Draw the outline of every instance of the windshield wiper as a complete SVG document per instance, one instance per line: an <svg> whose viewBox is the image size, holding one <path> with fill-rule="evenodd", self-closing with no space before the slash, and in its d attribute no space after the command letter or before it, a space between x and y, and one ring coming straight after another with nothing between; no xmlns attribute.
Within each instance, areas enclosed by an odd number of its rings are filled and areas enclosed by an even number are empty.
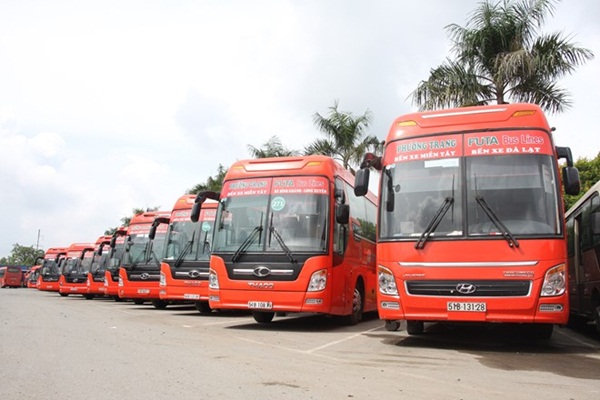
<svg viewBox="0 0 600 400"><path fill-rule="evenodd" d="M279 233L271 223L269 230L271 230L270 231L276 239L280 246L283 250L285 254L289 259L292 263L297 263L297 261L289 248L285 243L283 239Z"/></svg>
<svg viewBox="0 0 600 400"><path fill-rule="evenodd" d="M475 198L477 202L491 221L501 233L502 235L507 241L510 247L519 247L519 243L508 229L500 220L486 202L483 197L478 195Z"/></svg>
<svg viewBox="0 0 600 400"><path fill-rule="evenodd" d="M415 249L423 249L427 240L435 230L440 223L444 216L453 204L454 202L454 197L450 196L446 197L444 201L432 219L429 223L424 231L415 245Z"/></svg>
<svg viewBox="0 0 600 400"><path fill-rule="evenodd" d="M263 229L262 225L260 225L255 227L248 237L244 240L232 257L232 261L234 262L238 260L243 252L253 243L255 239L259 236Z"/></svg>
<svg viewBox="0 0 600 400"><path fill-rule="evenodd" d="M182 263L185 256L190 250L192 247L196 232L194 228L194 230L191 239L188 241L176 260L174 264L174 268L178 268Z"/></svg>

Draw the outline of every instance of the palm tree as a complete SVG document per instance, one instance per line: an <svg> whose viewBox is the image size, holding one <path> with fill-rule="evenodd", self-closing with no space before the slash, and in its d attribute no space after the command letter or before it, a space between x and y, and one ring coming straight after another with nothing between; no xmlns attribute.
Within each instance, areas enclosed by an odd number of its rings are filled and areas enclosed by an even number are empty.
<svg viewBox="0 0 600 400"><path fill-rule="evenodd" d="M574 68L595 57L590 50L578 47L561 33L539 35L538 30L543 24L547 15L553 15L555 0L506 0L494 3L486 0L478 4L464 28L455 24L448 25L446 29L453 44L452 51L456 57L431 70L429 78L421 82L411 95L414 104L422 110L450 107L488 104L494 102L502 104L508 101L535 103L549 112L561 112L570 107L569 93L556 84L557 80L574 72Z"/></svg>
<svg viewBox="0 0 600 400"><path fill-rule="evenodd" d="M319 154L326 155L339 160L346 169L352 169L350 164L358 165L366 152L381 145L380 141L375 136L369 135L363 137L371 121L371 114L368 109L363 115L356 117L347 112L340 112L338 109L338 101L335 101L333 106L329 108L330 112L328 117L324 117L318 113L314 113L313 121L322 133L326 135L326 139L317 139L304 148L305 155L314 154Z"/></svg>
<svg viewBox="0 0 600 400"><path fill-rule="evenodd" d="M220 192L222 188L222 184L227 171L223 165L219 164L216 175L208 177L205 183L201 183L197 184L190 189L185 193L189 194L197 194L202 191L211 191Z"/></svg>
<svg viewBox="0 0 600 400"><path fill-rule="evenodd" d="M248 145L248 149L253 158L258 158L281 157L290 156L294 156L298 154L298 152L294 150L290 150L286 148L282 145L281 140L276 136L272 136L268 141L263 144L262 148L257 148L251 145Z"/></svg>

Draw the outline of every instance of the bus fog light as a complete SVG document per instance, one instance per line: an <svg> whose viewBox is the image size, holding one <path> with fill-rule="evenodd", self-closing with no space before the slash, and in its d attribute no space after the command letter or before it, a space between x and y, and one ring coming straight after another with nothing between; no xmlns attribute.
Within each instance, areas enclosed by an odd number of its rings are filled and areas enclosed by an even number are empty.
<svg viewBox="0 0 600 400"><path fill-rule="evenodd" d="M315 299L316 298L308 298L310 299L306 299L305 303L308 304L312 304L310 305L317 304L322 304L323 302L323 300L319 298Z"/></svg>
<svg viewBox="0 0 600 400"><path fill-rule="evenodd" d="M220 297L218 296L209 296L209 301L218 302L220 301Z"/></svg>
<svg viewBox="0 0 600 400"><path fill-rule="evenodd" d="M379 266L378 271L378 285L380 293L387 295L398 295L398 291L396 283L394 277L392 273L387 267Z"/></svg>
<svg viewBox="0 0 600 400"><path fill-rule="evenodd" d="M209 284L209 288L212 289L218 290L219 288L219 284L217 275L215 271L211 269L209 272L209 280L208 278Z"/></svg>
<svg viewBox="0 0 600 400"><path fill-rule="evenodd" d="M397 302L381 302L380 304L382 309L386 309L399 310L400 308L400 304Z"/></svg>
<svg viewBox="0 0 600 400"><path fill-rule="evenodd" d="M310 280L308 288L308 292L312 292L324 290L326 286L327 282L327 269L323 269L313 273Z"/></svg>
<svg viewBox="0 0 600 400"><path fill-rule="evenodd" d="M564 306L561 304L541 304L539 308L540 313L541 312L561 312L564 310Z"/></svg>
<svg viewBox="0 0 600 400"><path fill-rule="evenodd" d="M546 272L541 292L541 297L556 296L562 295L566 289L566 268L565 264L561 264L557 266L552 268Z"/></svg>

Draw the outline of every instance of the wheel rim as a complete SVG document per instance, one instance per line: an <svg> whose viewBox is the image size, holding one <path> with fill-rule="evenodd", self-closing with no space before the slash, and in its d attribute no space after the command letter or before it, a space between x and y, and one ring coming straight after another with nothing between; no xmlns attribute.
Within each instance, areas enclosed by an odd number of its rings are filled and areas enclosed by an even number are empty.
<svg viewBox="0 0 600 400"><path fill-rule="evenodd" d="M355 287L354 292L352 310L353 314L357 314L361 311L362 303L362 297L360 291L356 288Z"/></svg>

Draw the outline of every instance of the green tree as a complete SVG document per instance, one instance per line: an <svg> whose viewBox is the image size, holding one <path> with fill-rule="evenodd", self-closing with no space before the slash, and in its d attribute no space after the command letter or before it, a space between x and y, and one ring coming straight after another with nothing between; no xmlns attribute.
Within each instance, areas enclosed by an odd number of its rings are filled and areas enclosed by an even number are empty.
<svg viewBox="0 0 600 400"><path fill-rule="evenodd" d="M283 146L280 139L276 136L272 136L268 141L263 144L261 148L257 148L251 145L247 146L250 153L253 158L262 158L277 157L294 156L299 154L299 152L295 150L290 150Z"/></svg>
<svg viewBox="0 0 600 400"><path fill-rule="evenodd" d="M316 154L326 155L339 160L346 169L352 169L352 165L358 165L366 152L381 145L380 141L375 136L369 135L365 136L365 132L371 121L371 114L368 109L362 116L355 116L351 113L347 112L342 112L338 110L338 103L336 100L333 106L329 108L330 112L326 118L318 113L314 113L313 121L318 128L327 138L322 139L318 139L309 144L304 150L305 155Z"/></svg>
<svg viewBox="0 0 600 400"><path fill-rule="evenodd" d="M202 191L212 191L219 192L221 191L224 178L227 171L223 165L219 164L215 176L209 176L206 181L207 182L197 184L187 191L188 194L197 194Z"/></svg>
<svg viewBox="0 0 600 400"><path fill-rule="evenodd" d="M22 265L33 266L38 258L43 258L45 253L44 250L36 249L35 246L22 246L17 243L13 245L11 253L8 257L4 257L0 259L0 263L4 264L15 265Z"/></svg>
<svg viewBox="0 0 600 400"><path fill-rule="evenodd" d="M548 112L561 112L570 107L571 103L569 93L557 85L557 80L574 72L576 67L594 58L593 53L570 42L568 37L561 33L542 35L538 32L548 15L553 16L555 0L506 0L493 3L487 0L480 3L472 13L465 27L454 24L445 27L452 42L454 58L431 70L428 80L420 82L416 90L411 94L413 103L423 110L470 105L501 104L509 101L535 103Z"/></svg>
<svg viewBox="0 0 600 400"><path fill-rule="evenodd" d="M565 195L565 210L567 210L593 186L596 182L600 181L600 153L593 159L580 158L573 164L579 170L581 185L581 192L577 196Z"/></svg>
<svg viewBox="0 0 600 400"><path fill-rule="evenodd" d="M132 215L123 217L120 219L121 223L122 224L118 226L129 226L132 217L140 213L147 212L151 212L158 211L160 207L156 206L155 207L139 208L133 208L132 211ZM118 228L119 227L115 227L111 228L108 228L108 229L104 231L104 235L112 235Z"/></svg>

